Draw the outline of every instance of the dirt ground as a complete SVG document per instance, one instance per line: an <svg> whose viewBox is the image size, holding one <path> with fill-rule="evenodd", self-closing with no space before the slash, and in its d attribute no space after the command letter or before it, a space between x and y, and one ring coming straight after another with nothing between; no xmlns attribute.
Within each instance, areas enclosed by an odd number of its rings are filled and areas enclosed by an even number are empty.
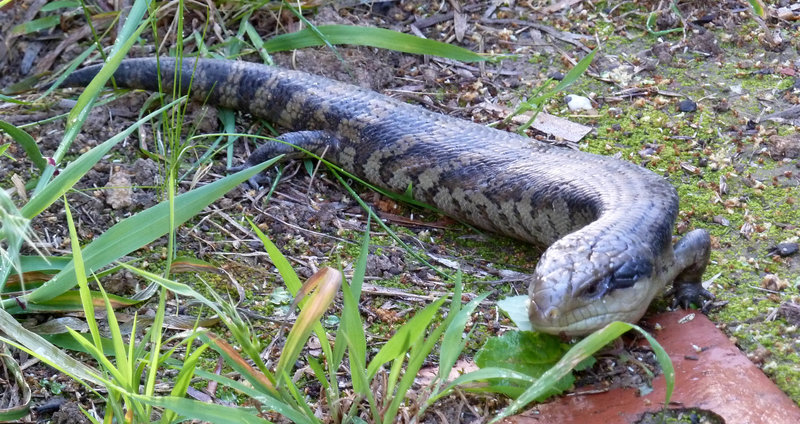
<svg viewBox="0 0 800 424"><path fill-rule="evenodd" d="M747 1L678 1L680 16L656 1L620 2L557 1L561 8L546 2L404 1L344 2L307 11L311 23L374 26L414 33L505 59L468 64L365 47L339 46L338 55L320 47L273 55L274 63L360 85L446 114L486 124L497 124L547 78L562 76L596 45L601 48L586 76L546 105L547 112L593 128L592 132L574 144L533 130L529 135L558 144L632 161L668 177L682 196L676 235L704 227L712 234L712 262L705 276L709 290L717 296L709 316L796 402L800 403L800 276L798 192L800 144L800 20L790 1L770 2L766 19L754 17ZM249 294L243 306L266 316L278 313L279 277L255 238L232 224L232 217L250 216L292 261L300 277L308 277L324 265L351 264L367 222L362 209L323 168L310 176L303 160L287 164L281 181L267 204L263 194L242 185L179 231L179 252L225 267ZM408 244L443 268L458 265L465 271L468 292L494 291L473 324L483 329L470 348L509 328L509 321L498 314L493 302L509 294L527 293L516 273L532 271L541 250L463 226L430 212L411 208L357 186L359 194L377 208ZM142 145L154 152L158 141L149 125L118 147L67 195L82 239L87 242L124 217L160 202L164 165L139 152ZM375 227L367 276L374 289L366 294L361 311L378 341L433 296L447 294L449 284ZM82 15L72 15L51 30L21 35L3 30L0 46L0 87L7 87L35 74L57 71L89 43ZM26 106L0 102L0 118L15 125L37 123L26 128L47 155L59 145L65 119L39 122L67 112L79 90L60 90L47 98ZM122 131L138 118L150 95L136 91L95 109L72 148L76 155ZM41 248L54 255L70 253L63 206L57 203L32 223ZM299 28L295 16L266 7L249 19L264 39ZM68 399L81 401L84 391L63 376L51 376L44 367L32 367L28 374L41 403L54 395L42 380L60 381ZM17 160L0 157L0 180L4 189L12 187L11 176L31 179L34 170L21 148L12 144L7 152ZM5 29L47 14L40 11L45 1L24 1L0 9L0 24ZM216 110L192 104L185 119L201 133L219 132ZM111 293L131 294L141 282L128 273L119 273L103 282ZM226 174L221 154L210 169L188 174L179 190L188 190L196 176L202 184ZM441 410L463 409L462 421L485 420L490 413L450 398ZM135 254L153 263L161 261L167 241L159 241ZM269 134L267 128L245 116L237 116L238 131ZM187 34L203 28L206 15L196 9L186 14ZM567 94L589 97L591 110L571 110L564 99ZM152 56L156 50L150 37L132 50L131 56ZM158 27L168 46L175 38L169 34L170 10ZM207 33L206 45L222 42L224 30ZM235 155L242 159L255 145L238 142ZM647 32L649 12L656 11L652 31L681 30L654 35ZM269 321L255 323L267 335L276 328ZM80 415L62 421L53 414L51 422L79 422ZM34 90L17 97L29 101L38 96ZM39 316L25 318L39 323L51 317ZM258 61L258 54L247 54L244 59ZM668 307L662 300L652 310Z"/></svg>

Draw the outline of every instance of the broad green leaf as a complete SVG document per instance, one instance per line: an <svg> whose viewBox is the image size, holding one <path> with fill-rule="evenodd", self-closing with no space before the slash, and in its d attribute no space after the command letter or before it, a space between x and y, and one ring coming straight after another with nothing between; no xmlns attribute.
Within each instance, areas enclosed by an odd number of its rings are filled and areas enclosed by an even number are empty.
<svg viewBox="0 0 800 424"><path fill-rule="evenodd" d="M497 302L497 306L509 317L519 330L524 331L534 331L528 314L528 310L530 298L528 295L519 295L503 298Z"/></svg>
<svg viewBox="0 0 800 424"><path fill-rule="evenodd" d="M496 422L519 411L532 401L539 398L552 388L554 384L569 374L576 367L586 364L586 359L623 334L631 329L635 329L645 336L650 343L663 370L666 381L666 394L664 404L669 404L674 384L674 369L668 356L661 346L646 331L635 325L617 321L609 324L604 328L593 333L574 345L561 359L558 363L540 377L534 384L529 387L513 402L499 413L491 422Z"/></svg>
<svg viewBox="0 0 800 424"><path fill-rule="evenodd" d="M564 343L556 336L533 332L509 331L500 336L488 340L476 355L475 362L480 368L495 367L500 367L519 372L535 378L539 378L555 365L571 347ZM541 400L545 398L562 392L572 385L574 378L570 373L557 382L537 400ZM502 382L491 382L497 385L506 385Z"/></svg>

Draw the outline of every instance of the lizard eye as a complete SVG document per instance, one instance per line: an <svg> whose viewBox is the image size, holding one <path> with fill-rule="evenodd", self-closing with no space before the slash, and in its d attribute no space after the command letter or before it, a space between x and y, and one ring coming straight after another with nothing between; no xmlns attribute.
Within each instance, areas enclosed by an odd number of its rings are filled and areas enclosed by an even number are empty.
<svg viewBox="0 0 800 424"><path fill-rule="evenodd" d="M610 291L609 284L611 277L607 276L606 277L593 281L581 292L581 296L590 299L596 299L600 298L608 292Z"/></svg>

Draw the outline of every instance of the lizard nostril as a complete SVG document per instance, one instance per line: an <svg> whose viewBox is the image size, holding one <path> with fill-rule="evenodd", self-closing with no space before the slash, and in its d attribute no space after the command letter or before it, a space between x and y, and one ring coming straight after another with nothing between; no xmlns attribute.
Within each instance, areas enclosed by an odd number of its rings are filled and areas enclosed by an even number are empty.
<svg viewBox="0 0 800 424"><path fill-rule="evenodd" d="M558 319L560 315L558 308L554 307L550 307L545 311L544 315L547 319L554 320Z"/></svg>

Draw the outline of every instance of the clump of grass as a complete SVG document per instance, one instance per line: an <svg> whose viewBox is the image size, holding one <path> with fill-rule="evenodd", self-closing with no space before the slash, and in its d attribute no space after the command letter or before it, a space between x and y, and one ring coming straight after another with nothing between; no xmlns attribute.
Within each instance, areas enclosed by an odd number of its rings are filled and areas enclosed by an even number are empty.
<svg viewBox="0 0 800 424"><path fill-rule="evenodd" d="M65 194L120 141L144 124L184 100L180 98L143 117L129 128L79 157L56 176L55 169L73 142L103 86L150 21L141 22L147 11L146 2L136 1L103 69L79 98L68 118L64 138L52 158L44 158L32 138L20 128L0 123L40 170L31 199L17 210L8 197L1 197L3 218L0 238L4 243L0 293L14 270L21 280L42 269L55 272L51 280L1 300L0 325L9 337L0 337L0 341L26 351L78 381L108 405L102 418L86 413L93 422L174 422L188 418L217 423L265 422L264 417L274 413L301 424L322 422L292 372L312 331L322 346L321 358L306 357L314 379L323 388L325 401L317 406L331 422L394 422L405 405L413 414L411 421L418 421L435 402L460 387L471 391L512 394L517 399L496 418L508 416L549 391L578 363L633 326L617 322L576 344L554 367L539 376L495 364L451 381L447 380L471 333L463 333L472 313L489 294L479 295L463 306L460 274L455 275L451 301L441 298L417 312L373 355L368 354L365 331L358 307L366 268L369 239L367 230L349 284L336 269L324 268L302 284L287 260L257 227L252 226L292 294L300 311L285 340L275 367L262 357L264 347L249 324L230 303L212 291L206 297L193 288L168 278L176 228L199 213L203 208L277 159L176 196L179 160L188 147L180 143L182 108L166 120L172 155L167 162L166 202L124 219L84 247L80 245ZM384 30L337 26L313 27L251 46L262 54L307 45L361 44L417 53L437 54L462 60L483 60L481 56L450 46ZM150 292L159 294L156 313L141 339L135 339L141 320L133 319L134 330L127 342L115 316L114 308L130 305L106 293L101 284L102 267L124 268L152 282ZM97 368L76 360L50 342L21 326L8 312L43 311L78 306L86 316L89 335L69 330L75 343L95 359ZM64 203L73 255L67 262L53 257L49 265L19 255L28 221L62 198ZM206 329L196 328L184 338L168 338L163 331L167 292L198 301L215 314L231 334L235 346ZM168 261L162 276L119 262L122 257L165 235L169 236ZM247 399L246 406L223 406L185 398L191 383L199 378L225 385ZM595 53L591 53L552 90L548 84L517 111L536 109L585 71ZM244 381L201 370L198 364L211 347ZM319 322L341 287L341 323L331 335ZM426 360L434 354L440 367L432 384L415 389L414 381ZM154 395L160 370L179 370L166 397ZM95 309L105 309L109 337L102 337ZM352 390L341 389L342 370L351 377ZM94 278L99 290L89 290L89 278ZM73 69L93 51L89 49L73 65ZM108 392L101 394L94 387L104 387ZM36 25L53 25L51 21L40 21ZM183 31L179 12L178 33Z"/></svg>

